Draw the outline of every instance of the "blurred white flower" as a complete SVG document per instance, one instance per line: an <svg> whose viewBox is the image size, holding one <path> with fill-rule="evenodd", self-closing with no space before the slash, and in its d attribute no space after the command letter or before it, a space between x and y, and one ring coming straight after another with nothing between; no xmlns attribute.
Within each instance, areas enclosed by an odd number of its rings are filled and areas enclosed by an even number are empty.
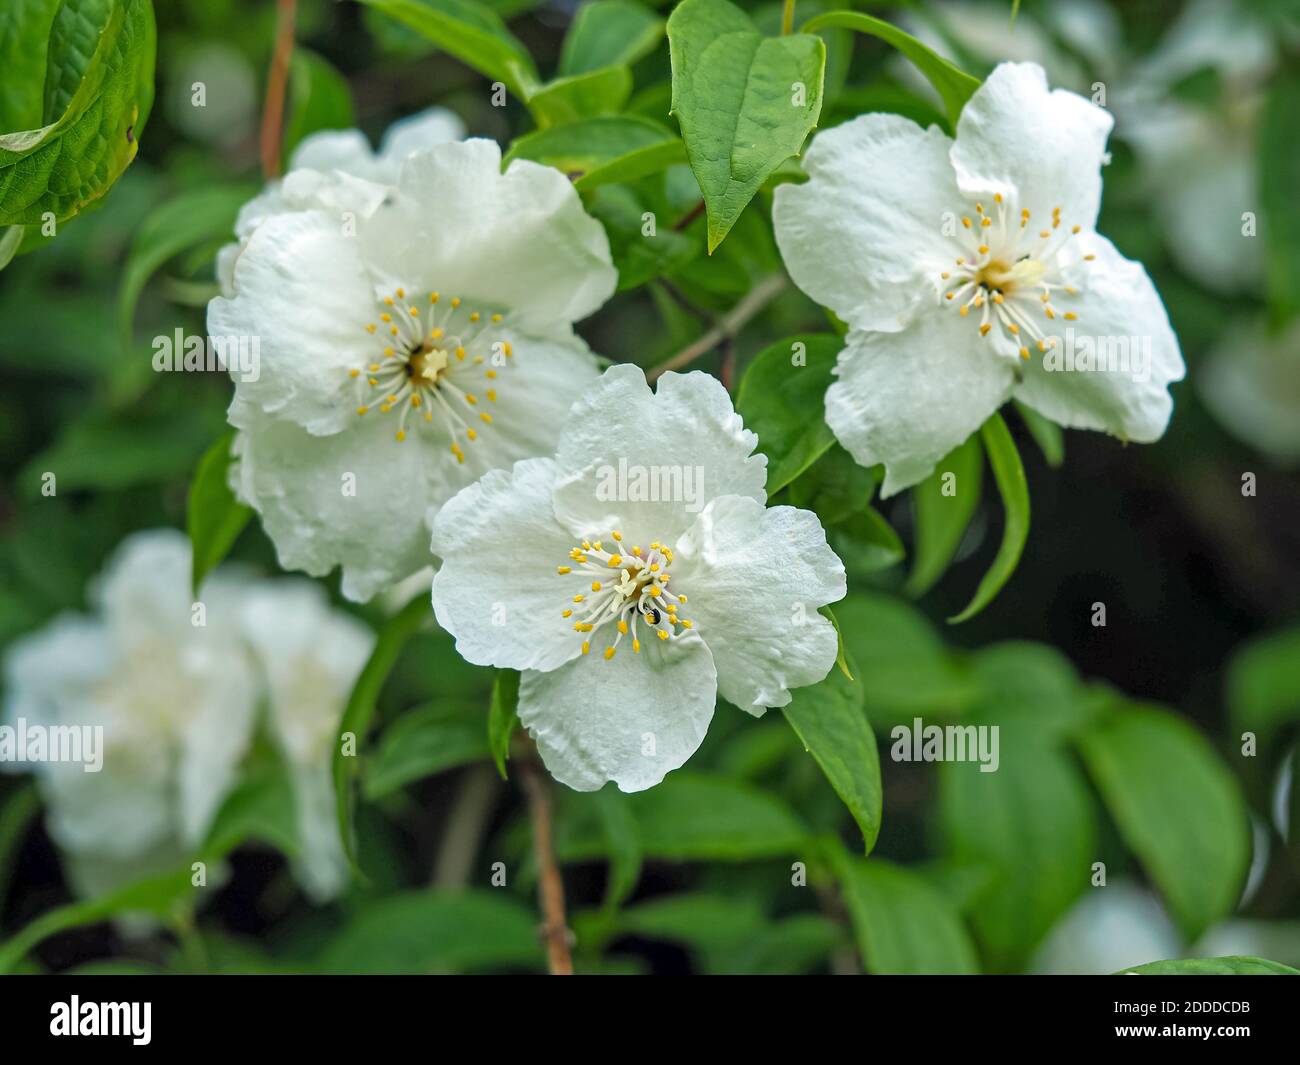
<svg viewBox="0 0 1300 1065"><path fill-rule="evenodd" d="M516 459L552 453L564 413L580 390L598 374L594 359L571 325L596 310L614 291L617 276L602 225L586 214L570 182L556 169L517 160L502 174L499 148L491 141L471 140L423 150L404 159L394 186L318 169L290 173L279 190L282 207L255 224L233 266L233 295L210 303L207 324L212 336L260 338L260 377L239 377L228 418L236 427L234 487L259 512L284 566L318 576L341 564L344 595L362 601L429 565L429 521L447 499L489 469L507 467Z"/></svg>
<svg viewBox="0 0 1300 1065"><path fill-rule="evenodd" d="M618 364L585 390L563 422L556 458L520 461L511 472L495 470L450 500L434 523L434 548L444 562L432 585L435 613L463 656L472 663L522 670L518 712L553 776L576 790L595 790L611 779L625 792L649 788L688 759L704 738L718 694L753 715L789 703L791 688L821 681L836 659L837 635L817 609L845 595L845 573L815 514L785 506L765 509L766 464L719 381L703 373L665 374L653 393L639 368Z"/></svg>
<svg viewBox="0 0 1300 1065"><path fill-rule="evenodd" d="M171 529L138 533L121 544L92 594L93 615L65 615L13 645L5 658L5 723L102 726L104 742L102 769L89 773L77 762L6 764L4 769L36 772L48 814L49 832L65 856L69 878L80 894L97 895L150 873L172 870L202 844L224 799L233 791L257 726L259 706L267 704L271 729L279 744L294 785L300 849L299 874L305 889L316 899L327 898L343 887L343 867L329 784L329 766L345 701L373 641L365 627L330 607L320 589L296 580L260 581L229 567L208 577L197 604L190 595L190 548L187 538Z"/></svg>
<svg viewBox="0 0 1300 1065"><path fill-rule="evenodd" d="M961 113L955 140L896 115L868 114L817 135L805 156L808 183L778 187L773 211L777 242L797 286L833 311L851 327L826 399L826 420L841 443L864 465L885 464L884 496L917 483L1012 395L1065 427L1098 429L1135 442L1160 438L1173 408L1167 386L1184 375L1183 359L1159 296L1142 266L1125 258L1095 228L1101 196L1100 170L1112 121L1108 112L1065 90L1049 91L1040 66L1003 63L973 95Z"/></svg>
<svg viewBox="0 0 1300 1065"><path fill-rule="evenodd" d="M1262 320L1235 323L1227 328L1195 378L1201 399L1220 423L1237 438L1288 468L1300 465L1300 323L1294 324L1281 335L1272 335Z"/></svg>
<svg viewBox="0 0 1300 1065"><path fill-rule="evenodd" d="M103 866L115 866L128 875L177 859L202 840L219 805L234 784L238 764L249 746L260 690L238 619L238 584L217 574L205 588L202 615L196 615L189 592L190 553L187 539L171 530L133 535L111 559L92 597L94 616L62 615L43 630L16 643L6 656L6 721L104 727L103 768L90 774L79 764L53 762L6 768L36 771L48 810L50 835L76 861L69 870L81 887L104 889Z"/></svg>
<svg viewBox="0 0 1300 1065"><path fill-rule="evenodd" d="M268 689L270 725L289 768L295 796L300 852L298 876L309 896L325 900L337 894L347 882L347 865L339 837L331 765L343 713L350 692L374 645L373 633L358 621L331 607L321 586L305 580L286 579L261 582L249 589L241 603L241 618L249 645L260 666Z"/></svg>
<svg viewBox="0 0 1300 1065"><path fill-rule="evenodd" d="M1090 889L1050 932L1030 967L1030 972L1052 974L1104 975L1149 962L1179 958L1184 954L1182 939L1156 896L1148 891L1126 881L1115 881L1103 887Z"/></svg>

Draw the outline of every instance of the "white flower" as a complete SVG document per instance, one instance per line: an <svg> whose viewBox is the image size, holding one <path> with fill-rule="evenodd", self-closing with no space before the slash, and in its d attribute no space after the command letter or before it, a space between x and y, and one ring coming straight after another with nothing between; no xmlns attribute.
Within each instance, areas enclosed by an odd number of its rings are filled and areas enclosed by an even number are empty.
<svg viewBox="0 0 1300 1065"><path fill-rule="evenodd" d="M82 763L47 761L5 766L38 774L53 837L64 855L69 879L84 896L98 895L144 876L173 870L202 844L222 803L235 788L264 703L292 783L299 831L298 876L308 894L321 901L343 888L346 869L337 832L329 769L344 704L374 641L366 628L329 606L320 588L299 580L258 581L229 567L208 577L197 605L189 593L191 549L184 535L168 529L132 535L111 560L94 594L94 616L64 616L13 646L6 657L6 724L103 727L102 768L88 773Z"/></svg>
<svg viewBox="0 0 1300 1065"><path fill-rule="evenodd" d="M432 587L435 613L467 661L523 671L518 711L553 776L577 790L595 790L611 779L625 792L649 788L686 761L703 739L718 695L753 714L789 703L791 688L821 681L836 659L837 635L817 609L845 595L845 573L814 514L788 507L765 508L766 464L720 383L703 373L665 374L653 393L638 367L618 364L587 389L564 420L555 459L530 459L488 474L446 504L434 524L434 549L444 561Z"/></svg>
<svg viewBox="0 0 1300 1065"><path fill-rule="evenodd" d="M1173 406L1166 386L1184 375L1181 355L1161 301L1142 266L1126 259L1094 229L1101 196L1100 169L1112 120L1107 112L1072 93L1048 90L1042 69L1032 64L1004 64L995 69L962 110L955 140L896 115L869 114L818 135L806 155L807 184L778 187L773 208L778 244L794 282L851 327L825 402L828 425L861 465L885 464L884 496L917 483L1012 395L1065 427L1101 429L1131 441L1152 441L1163 433Z"/></svg>
<svg viewBox="0 0 1300 1065"><path fill-rule="evenodd" d="M288 169L294 177L292 182L271 181L265 190L242 208L236 221L235 232L239 240L221 249L217 257L217 274L224 296L233 296L234 264L254 228L271 215L300 207L326 174L344 175L381 185L396 185L402 162L417 151L462 139L465 133L463 123L454 112L436 107L394 123L386 132L379 153L372 151L367 138L358 130L316 132L304 138L291 156Z"/></svg>
<svg viewBox="0 0 1300 1065"><path fill-rule="evenodd" d="M234 484L238 495L257 508L285 566L319 576L341 563L345 596L365 600L429 564L428 524L442 503L483 473L525 457L552 453L562 418L578 391L598 374L594 358L572 331L572 323L596 310L614 291L616 278L603 228L585 213L568 179L552 168L517 160L502 174L499 148L492 141L472 140L423 150L404 160L394 187L336 172L302 171L285 178L281 192L294 207L268 215L254 227L234 265L233 296L211 301L208 325L212 336L259 338L260 377L238 377L229 419L239 430Z"/></svg>
<svg viewBox="0 0 1300 1065"><path fill-rule="evenodd" d="M202 616L195 616L189 591L190 557L188 541L177 532L159 531L132 536L111 560L93 597L97 616L62 615L42 631L15 643L6 657L6 722L16 729L21 718L30 725L103 726L102 769L88 773L82 763L40 762L10 767L38 773L49 814L49 831L60 847L76 858L69 872L83 891L99 891L178 859L202 840L219 805L234 784L237 766L248 746L260 694L256 674L239 627L236 583L215 575L204 590Z"/></svg>
<svg viewBox="0 0 1300 1065"><path fill-rule="evenodd" d="M334 897L347 883L347 865L338 832L334 788L331 773L332 759L347 698L373 647L373 635L362 623L332 608L320 586L302 579L265 581L249 589L241 604L243 628L269 687L270 724L288 765L295 796L300 852L298 878L309 895L318 900Z"/></svg>
<svg viewBox="0 0 1300 1065"><path fill-rule="evenodd" d="M1232 435L1267 454L1284 467L1300 466L1300 323L1294 323L1280 335L1271 335L1263 321L1247 319L1231 322L1196 377L1197 391L1206 407Z"/></svg>

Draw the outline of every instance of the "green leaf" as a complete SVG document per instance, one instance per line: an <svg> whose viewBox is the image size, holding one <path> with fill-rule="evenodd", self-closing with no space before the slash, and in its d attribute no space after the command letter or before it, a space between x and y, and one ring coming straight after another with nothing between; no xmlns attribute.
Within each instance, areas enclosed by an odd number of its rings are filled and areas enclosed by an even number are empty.
<svg viewBox="0 0 1300 1065"><path fill-rule="evenodd" d="M839 351L844 347L840 338L827 334L803 334L772 344L755 356L742 376L735 406L747 428L758 435L758 449L768 457L767 493L772 496L804 472L834 444L835 439L824 419L824 398Z"/></svg>
<svg viewBox="0 0 1300 1065"><path fill-rule="evenodd" d="M23 241L26 230L25 226L11 226L0 230L0 270L4 269L14 257Z"/></svg>
<svg viewBox="0 0 1300 1065"><path fill-rule="evenodd" d="M502 779L507 779L506 762L508 758L511 739L518 724L517 708L520 676L515 670L498 670L494 677L488 720L488 741L490 753Z"/></svg>
<svg viewBox="0 0 1300 1065"><path fill-rule="evenodd" d="M653 789L627 796L626 804L636 822L642 851L646 857L680 861L708 860L737 861L797 854L807 843L807 829L781 799L741 781L696 771L678 770ZM557 849L564 861L581 861L606 856L608 845L589 798L563 794L566 805L565 816L557 818ZM588 825L582 825L584 809Z"/></svg>
<svg viewBox="0 0 1300 1065"><path fill-rule="evenodd" d="M226 853L248 840L260 840L293 857L300 852L296 800L289 775L282 760L266 757L245 768L238 786L222 803L208 831L204 847L210 853Z"/></svg>
<svg viewBox="0 0 1300 1065"><path fill-rule="evenodd" d="M656 226L650 231L646 224L647 204L631 186L619 184L606 184L592 190L587 205L588 211L604 225L610 244L612 258L619 275L618 290L623 291L634 288L667 274L694 258L698 253L700 242L697 238L665 226Z"/></svg>
<svg viewBox="0 0 1300 1065"><path fill-rule="evenodd" d="M1172 915L1188 939L1195 940L1210 924L1232 912L1242 887L1251 851L1247 812L1236 781L1200 734L1180 717L1156 708L1129 703L1114 696L1109 713L1097 726L1078 737L1082 757L1122 836L1162 892Z"/></svg>
<svg viewBox="0 0 1300 1065"><path fill-rule="evenodd" d="M981 435L1005 509L1005 519L1002 542L989 570L982 579L971 601L963 611L948 619L950 624L958 624L976 615L987 606L1014 572L1028 536L1030 517L1030 506L1027 481L1016 446L1000 414L995 413L981 428Z"/></svg>
<svg viewBox="0 0 1300 1065"><path fill-rule="evenodd" d="M137 231L124 267L118 295L118 316L123 352L133 352L133 321L138 300L149 278L168 261L188 249L233 236L234 223L240 207L249 199L253 190L243 186L218 186L199 189L181 195L161 205L148 216ZM184 353L176 352L178 358Z"/></svg>
<svg viewBox="0 0 1300 1065"><path fill-rule="evenodd" d="M46 66L42 127L0 134L0 225L41 223L48 212L62 222L105 193L135 157L141 132L152 104L155 49L155 24L150 0L81 0L61 5L51 24Z"/></svg>
<svg viewBox="0 0 1300 1065"><path fill-rule="evenodd" d="M535 969L542 965L542 952L537 937L537 917L517 901L501 892L476 891L453 894L409 893L395 895L372 903L355 916L321 954L320 967L326 973L359 974L418 974L456 972L514 966Z"/></svg>
<svg viewBox="0 0 1300 1065"><path fill-rule="evenodd" d="M1294 205L1295 190L1300 187L1300 72L1287 67L1273 81L1265 106L1259 141L1260 188L1263 232L1265 242L1269 301L1273 321L1280 326L1300 314L1300 275L1293 250L1300 245L1300 219Z"/></svg>
<svg viewBox="0 0 1300 1065"><path fill-rule="evenodd" d="M820 115L826 46L819 37L803 34L764 39L743 10L725 0L685 0L674 9L668 21L673 86L672 111L678 118L692 169L703 193L708 215L708 252L712 253L769 175L785 160L799 152ZM796 97L796 85L802 86L802 101Z"/></svg>
<svg viewBox="0 0 1300 1065"><path fill-rule="evenodd" d="M224 559L252 515L252 509L235 498L228 482L228 472L231 460L230 450L235 434L230 431L214 443L200 461L190 485L187 509L187 524L192 550L191 591L196 598L208 573Z"/></svg>
<svg viewBox="0 0 1300 1065"><path fill-rule="evenodd" d="M507 164L517 158L528 159L555 167L569 176L580 191L611 183L631 181L659 172L685 159L682 140L660 123L637 116L596 116L562 126L532 132L515 140L503 161Z"/></svg>
<svg viewBox="0 0 1300 1065"><path fill-rule="evenodd" d="M603 907L608 912L614 912L631 894L639 880L643 858L637 825L623 793L606 787L593 795L608 847L610 868Z"/></svg>
<svg viewBox="0 0 1300 1065"><path fill-rule="evenodd" d="M1056 468L1060 467L1064 460L1064 436L1061 427L1026 404L1016 400L1014 404L1026 427L1035 441L1049 466Z"/></svg>
<svg viewBox="0 0 1300 1065"><path fill-rule="evenodd" d="M861 507L848 517L828 530L829 541L843 560L850 577L867 575L894 566L905 557L905 549L895 530L875 508L868 505Z"/></svg>
<svg viewBox="0 0 1300 1065"><path fill-rule="evenodd" d="M978 970L974 947L953 905L920 875L880 859L865 859L849 855L836 845L831 851L831 861L852 921L863 962L871 973L880 975L949 974L975 974Z"/></svg>
<svg viewBox="0 0 1300 1065"><path fill-rule="evenodd" d="M8 792L0 804L0 900L4 899L27 831L40 810L40 801L34 782L27 780Z"/></svg>
<svg viewBox="0 0 1300 1065"><path fill-rule="evenodd" d="M184 868L138 881L98 898L70 904L48 911L30 922L0 945L0 974L10 972L30 950L49 937L70 929L97 923L122 914L146 914L165 920L189 900L193 893L191 867L187 864Z"/></svg>
<svg viewBox="0 0 1300 1065"><path fill-rule="evenodd" d="M862 13L843 11L834 11L812 18L802 28L802 33L812 33L826 27L841 27L877 37L894 47L913 63L937 91L943 101L950 124L955 128L960 113L966 102L980 85L980 81L964 72L913 37L887 22Z"/></svg>
<svg viewBox="0 0 1300 1065"><path fill-rule="evenodd" d="M1222 976L1231 975L1300 975L1300 970L1272 961L1256 957L1230 956L1221 958L1166 960L1153 962L1123 970L1119 974L1160 975Z"/></svg>
<svg viewBox="0 0 1300 1065"><path fill-rule="evenodd" d="M541 128L561 126L587 118L617 114L627 102L631 94L633 85L631 71L626 65L615 65L584 73L558 78L539 88L528 100L529 109Z"/></svg>
<svg viewBox="0 0 1300 1065"><path fill-rule="evenodd" d="M843 447L833 443L829 449L789 485L788 498L791 505L816 512L826 527L843 522L867 508L875 493L879 480L877 469L859 465Z"/></svg>
<svg viewBox="0 0 1300 1065"><path fill-rule="evenodd" d="M360 0L366 4L413 28L446 52L487 77L504 83L511 92L527 102L540 85L534 62L523 44L510 33L501 17L487 5L470 0Z"/></svg>
<svg viewBox="0 0 1300 1065"><path fill-rule="evenodd" d="M353 103L348 83L339 71L323 58L299 45L293 50L289 80L289 97L284 136L283 157L289 159L294 150L307 135L324 130L345 130L355 126Z"/></svg>
<svg viewBox="0 0 1300 1065"><path fill-rule="evenodd" d="M835 612L855 673L862 679L866 709L878 728L887 728L900 721L910 722L914 715L956 715L970 708L981 693L981 687L963 661L948 651L925 617L907 602L887 595L855 592L835 605Z"/></svg>
<svg viewBox="0 0 1300 1065"><path fill-rule="evenodd" d="M596 0L583 4L576 13L564 40L559 65L559 75L568 76L589 72L611 65L630 65L654 50L664 33L665 22L655 12L634 0Z"/></svg>
<svg viewBox="0 0 1300 1065"><path fill-rule="evenodd" d="M869 854L879 833L882 809L882 790L879 758L874 734L863 707L863 689L860 681L850 679L835 668L818 684L793 689L790 703L783 708L784 715L807 751L812 755L858 825L864 840L865 853Z"/></svg>
<svg viewBox="0 0 1300 1065"><path fill-rule="evenodd" d="M10 0L0 10L0 68L5 74L0 80L0 131L33 129L43 123L43 88L49 36L55 13L62 0Z"/></svg>
<svg viewBox="0 0 1300 1065"><path fill-rule="evenodd" d="M362 793L368 801L375 801L417 781L454 767L487 759L491 754L481 706L441 701L403 712L382 734L373 754L367 758L363 776Z"/></svg>
<svg viewBox="0 0 1300 1065"><path fill-rule="evenodd" d="M333 753L332 766L338 824L345 851L351 861L355 862L355 844L352 826L354 801L352 782L358 771L356 753L374 717L378 696L402 649L410 638L431 613L431 607L426 595L417 595L402 610L388 619L377 635L376 643L352 690L339 727L339 741ZM349 733L353 754L349 755L344 741Z"/></svg>
<svg viewBox="0 0 1300 1065"><path fill-rule="evenodd" d="M1300 722L1300 626L1271 634L1243 645L1234 654L1228 666L1226 684L1226 700L1234 734L1238 736L1245 732L1254 732L1260 754L1271 755L1276 742L1285 729Z"/></svg>
<svg viewBox="0 0 1300 1065"><path fill-rule="evenodd" d="M1091 863L1096 857L1096 817L1088 785L1071 754L1036 721L1037 705L1014 714L999 700L987 711L964 720L959 727L982 726L999 729L997 770L985 773L979 761L945 761L939 768L941 825L948 855L957 862L991 869L996 878L970 915L990 966L999 971L1020 971L1034 948L1087 887ZM977 734L968 731L966 742L973 743Z"/></svg>
<svg viewBox="0 0 1300 1065"><path fill-rule="evenodd" d="M913 489L912 499L915 510L914 562L906 584L906 594L915 598L929 590L949 566L978 506L982 489L983 455L979 437L974 435L939 462L933 474Z"/></svg>

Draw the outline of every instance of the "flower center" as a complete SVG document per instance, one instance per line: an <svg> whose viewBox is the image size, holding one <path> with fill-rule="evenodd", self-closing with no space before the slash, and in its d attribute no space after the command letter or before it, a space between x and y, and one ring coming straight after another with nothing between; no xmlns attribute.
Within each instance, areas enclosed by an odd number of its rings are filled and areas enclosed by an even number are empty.
<svg viewBox="0 0 1300 1065"><path fill-rule="evenodd" d="M382 414L401 407L396 441L405 441L407 416L417 410L426 425L441 426L450 438L450 450L460 464L465 459L462 440L472 442L478 438L478 425L491 425L494 416L481 408L474 381L484 382L483 398L489 403L496 403L499 371L514 354L508 342L490 337L490 326L501 323L503 315L467 309L458 297L443 301L439 293L430 292L423 313L419 300L407 298L407 290L399 286L392 296L384 296L379 321L366 324L367 333L380 339L383 345L380 355L349 375L359 383L358 416L365 416L376 402Z"/></svg>
<svg viewBox="0 0 1300 1065"><path fill-rule="evenodd" d="M1081 232L1078 224L1062 231L1061 208L1053 208L1050 225L1031 230L1031 211L1022 208L1016 225L1001 193L994 196L995 214L986 213L983 203L976 203L976 218L962 217L962 242L968 253L955 260L955 269L940 274L945 300L956 304L962 317L968 317L973 309L979 313L978 332L984 338L996 327L1017 344L1022 359L1030 358L1030 344L1043 353L1056 344L1056 337L1048 337L1036 317L1036 307L1047 321L1060 316L1069 321L1077 320L1077 313L1055 306L1056 294L1077 295L1078 289L1061 281L1059 255L1073 236ZM1084 255L1083 260L1091 262L1096 256Z"/></svg>
<svg viewBox="0 0 1300 1065"><path fill-rule="evenodd" d="M608 642L604 652L605 661L613 658L624 637L630 638L633 653L641 653L639 626L644 626L661 640L669 640L694 626L690 620L678 616L678 607L687 602L687 597L668 590L673 553L667 545L655 542L645 549L639 546L625 547L621 533L611 532L613 551L606 550L601 541L584 541L568 554L575 565L557 566L558 575L581 578L586 587L571 598L572 605L563 610L562 618L574 618L574 630L583 635L582 654L590 653L592 633L605 630Z"/></svg>

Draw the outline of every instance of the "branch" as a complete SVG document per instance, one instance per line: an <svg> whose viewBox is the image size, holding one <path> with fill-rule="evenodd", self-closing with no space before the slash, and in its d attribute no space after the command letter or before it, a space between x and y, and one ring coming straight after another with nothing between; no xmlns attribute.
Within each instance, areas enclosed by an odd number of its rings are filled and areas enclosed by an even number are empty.
<svg viewBox="0 0 1300 1065"><path fill-rule="evenodd" d="M260 153L264 177L269 180L280 176L283 117L289 66L293 49L296 0L277 0L277 22L275 47L270 68L260 136Z"/></svg>
<svg viewBox="0 0 1300 1065"><path fill-rule="evenodd" d="M543 916L542 937L547 949L549 971L553 975L573 975L573 967L569 949L569 932L566 921L563 881L554 855L552 840L552 810L549 784L544 771L534 756L519 760L519 773L527 799L532 820L535 858L539 869L539 895Z"/></svg>
<svg viewBox="0 0 1300 1065"><path fill-rule="evenodd" d="M787 278L782 274L773 274L761 281L709 331L663 363L647 373L648 380L653 381L663 373L687 365L724 341L734 337L777 296L787 287Z"/></svg>

